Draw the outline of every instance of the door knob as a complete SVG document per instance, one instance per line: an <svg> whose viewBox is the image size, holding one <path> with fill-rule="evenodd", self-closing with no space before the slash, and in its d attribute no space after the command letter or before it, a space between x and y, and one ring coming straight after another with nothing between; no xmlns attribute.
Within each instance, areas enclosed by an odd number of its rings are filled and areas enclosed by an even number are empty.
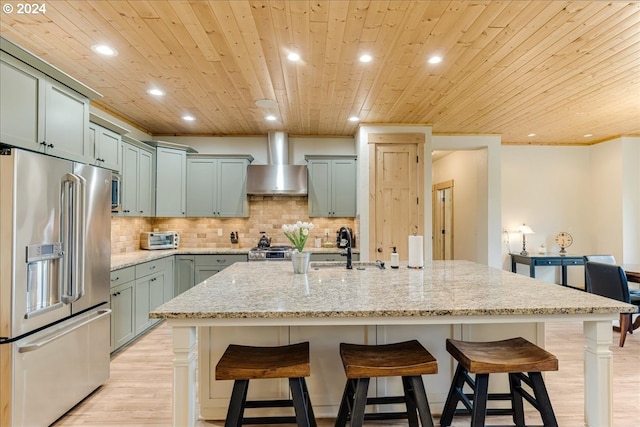
<svg viewBox="0 0 640 427"><path fill-rule="evenodd" d="M378 253L382 253L383 251L382 247L378 247L377 250Z"/></svg>

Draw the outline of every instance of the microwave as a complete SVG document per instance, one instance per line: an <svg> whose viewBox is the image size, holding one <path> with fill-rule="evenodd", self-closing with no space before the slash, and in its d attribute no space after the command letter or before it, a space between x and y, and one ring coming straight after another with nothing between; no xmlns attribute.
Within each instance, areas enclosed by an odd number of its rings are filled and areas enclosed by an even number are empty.
<svg viewBox="0 0 640 427"><path fill-rule="evenodd" d="M116 213L122 211L122 181L121 177L118 173L112 172L111 183L111 212Z"/></svg>
<svg viewBox="0 0 640 427"><path fill-rule="evenodd" d="M140 245L141 249L151 250L162 249L177 249L179 244L179 236L178 232L168 231L166 232L142 232L140 236Z"/></svg>

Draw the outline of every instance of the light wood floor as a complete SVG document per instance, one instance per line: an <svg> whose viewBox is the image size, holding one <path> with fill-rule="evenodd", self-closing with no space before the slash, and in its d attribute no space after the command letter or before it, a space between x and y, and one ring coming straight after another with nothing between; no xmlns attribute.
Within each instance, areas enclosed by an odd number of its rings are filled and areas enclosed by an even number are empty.
<svg viewBox="0 0 640 427"><path fill-rule="evenodd" d="M172 359L170 330L164 323L123 351L113 357L111 367L111 377L108 382L55 423L54 427L81 426L128 426L171 426L172 378ZM548 325L547 348L559 358L560 370L546 374L546 382L560 427L583 427L583 352L584 342L581 323L553 323ZM614 427L637 427L640 416L640 332L628 337L624 349L615 345L610 348L614 354ZM223 422L199 421L198 427L223 426ZM458 417L453 426L469 426L468 419ZM333 420L319 420L319 427L333 426ZM491 417L491 424L500 424L505 418ZM531 418L534 423L541 424L539 418ZM618 334L614 332L614 343L618 342Z"/></svg>

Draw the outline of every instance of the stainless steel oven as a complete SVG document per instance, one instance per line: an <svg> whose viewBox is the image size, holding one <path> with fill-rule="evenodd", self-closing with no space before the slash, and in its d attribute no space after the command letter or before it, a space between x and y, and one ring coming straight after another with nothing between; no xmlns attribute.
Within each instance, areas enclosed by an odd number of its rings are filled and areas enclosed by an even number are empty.
<svg viewBox="0 0 640 427"><path fill-rule="evenodd" d="M122 211L122 180L121 175L115 172L112 172L111 183L111 212L116 213Z"/></svg>

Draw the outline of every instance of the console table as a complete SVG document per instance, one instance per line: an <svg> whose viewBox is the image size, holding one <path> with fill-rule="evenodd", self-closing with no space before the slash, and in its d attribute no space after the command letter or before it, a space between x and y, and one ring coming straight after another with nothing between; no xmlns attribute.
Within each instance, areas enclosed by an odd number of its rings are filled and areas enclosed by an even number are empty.
<svg viewBox="0 0 640 427"><path fill-rule="evenodd" d="M529 265L529 273L530 277L535 278L535 266L560 266L562 273L561 286L569 286L567 282L567 266L584 266L584 259L582 255L577 255L571 254L561 255L558 253L536 255L536 254L523 255L511 253L511 266L512 272L516 273L516 265L519 264Z"/></svg>

